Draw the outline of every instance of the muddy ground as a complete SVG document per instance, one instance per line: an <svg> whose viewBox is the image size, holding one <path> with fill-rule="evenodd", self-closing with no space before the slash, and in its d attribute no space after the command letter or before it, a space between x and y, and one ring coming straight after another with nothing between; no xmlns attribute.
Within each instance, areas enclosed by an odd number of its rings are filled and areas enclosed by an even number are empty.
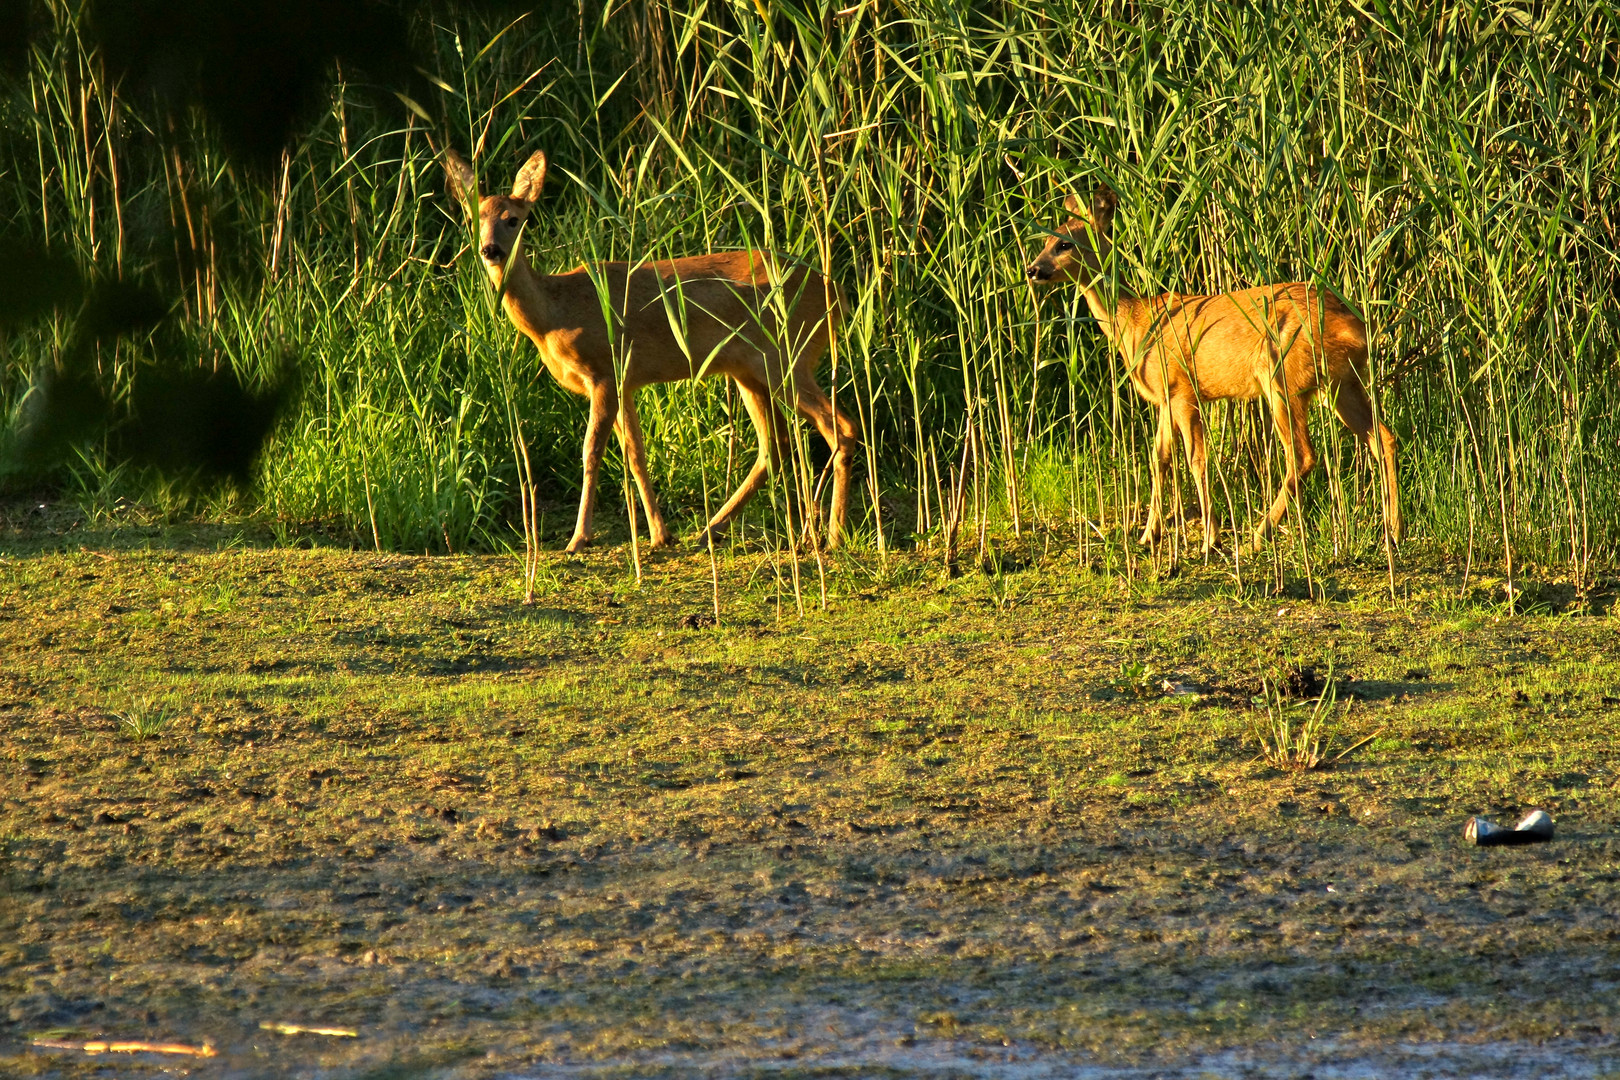
<svg viewBox="0 0 1620 1080"><path fill-rule="evenodd" d="M719 566L720 625L706 556L651 556L639 588L624 548L545 562L538 604L519 602L516 560L257 548L225 533L146 531L108 537L0 535L0 1075L398 1077L595 1076L1620 1076L1620 666L1614 618L1578 603L1511 614L1498 583L1408 555L1392 601L1382 565L1324 572L1310 600L1299 582L1238 585L1223 567L1187 567L1171 580L1095 574L1057 544L952 579L923 556L840 555L820 571L764 553L731 555ZM1259 757L1262 679L1305 701L1323 693L1331 660L1339 703L1329 723L1336 750L1373 738L1331 769L1294 773ZM1509 820L1534 805L1558 818L1555 843L1484 851L1461 843L1470 813ZM31 1044L108 1038L209 1044L216 1057L90 1056ZM352 1028L359 1037L275 1034L260 1023Z"/></svg>

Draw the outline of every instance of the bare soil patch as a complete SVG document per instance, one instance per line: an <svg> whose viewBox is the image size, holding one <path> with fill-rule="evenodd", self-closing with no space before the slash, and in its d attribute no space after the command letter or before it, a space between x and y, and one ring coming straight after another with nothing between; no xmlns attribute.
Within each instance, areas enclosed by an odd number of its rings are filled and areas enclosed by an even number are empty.
<svg viewBox="0 0 1620 1080"><path fill-rule="evenodd" d="M722 565L720 624L703 555L655 557L639 590L622 550L549 563L541 604L518 604L513 561L285 550L63 549L18 541L0 560L0 1073L19 1076L140 1075L179 1068L200 1076L1227 1076L1610 1076L1620 1024L1620 760L1614 720L1620 669L1610 617L1506 614L1437 569L1410 572L1392 603L1378 568L1341 574L1325 602L1240 589L1217 567L1129 585L1075 566L1054 547L998 579L940 576L935 564L852 553L828 564L826 612L810 561L801 618L781 556L737 554ZM1337 769L1295 774L1257 761L1253 696L1265 676L1317 694L1330 652L1340 684L1340 745L1377 735ZM1508 819L1532 805L1558 818L1558 840L1535 848L1477 850L1461 844L1469 813ZM99 1058L30 1048L32 1039L105 1037L213 1044L215 1059ZM355 1028L357 1039L266 1032L263 1022Z"/></svg>

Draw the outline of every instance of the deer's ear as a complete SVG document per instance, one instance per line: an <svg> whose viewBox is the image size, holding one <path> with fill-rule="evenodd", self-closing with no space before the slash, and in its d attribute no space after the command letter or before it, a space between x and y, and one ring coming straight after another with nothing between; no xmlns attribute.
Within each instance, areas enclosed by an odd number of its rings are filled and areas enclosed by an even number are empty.
<svg viewBox="0 0 1620 1080"><path fill-rule="evenodd" d="M1106 185L1098 185L1093 194L1092 205L1094 217L1099 220L1111 217L1118 204L1118 195Z"/></svg>
<svg viewBox="0 0 1620 1080"><path fill-rule="evenodd" d="M536 201L540 194L547 172L548 162L546 154L542 151L536 151L528 160L520 170L513 187L512 197L530 202Z"/></svg>
<svg viewBox="0 0 1620 1080"><path fill-rule="evenodd" d="M447 177L449 189L453 197L470 209L478 204L476 176L471 166L455 151L451 149L445 151L442 161Z"/></svg>
<svg viewBox="0 0 1620 1080"><path fill-rule="evenodd" d="M1076 195L1071 193L1066 198L1063 205L1066 211L1073 217L1079 217L1082 213L1082 207Z"/></svg>

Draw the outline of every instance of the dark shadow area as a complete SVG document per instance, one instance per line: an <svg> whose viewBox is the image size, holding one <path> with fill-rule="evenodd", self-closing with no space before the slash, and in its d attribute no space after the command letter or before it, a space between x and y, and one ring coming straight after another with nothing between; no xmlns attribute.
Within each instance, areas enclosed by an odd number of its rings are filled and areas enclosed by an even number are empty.
<svg viewBox="0 0 1620 1080"><path fill-rule="evenodd" d="M130 237L130 268L125 268L123 207L119 207L119 257L88 262L84 247L45 234L46 222L0 216L0 334L52 319L62 331L54 357L31 373L19 421L0 444L0 494L58 490L79 449L93 446L109 474L127 468L153 470L174 491L250 490L256 457L301 384L299 342L260 344L261 354L222 359L214 332L191 311L193 282L226 273L251 286L264 274L255 227L238 234L187 204L184 222L143 218ZM85 144L107 137L112 194L135 162L176 175L220 153L224 164L271 186L282 155L329 103L334 80L356 80L359 100L404 119L423 112L429 60L411 40L410 25L419 5L357 0L297 0L269 5L242 0L94 0L70 11L17 0L0 2L0 90L27 76L29 49L51 50L69 39L96 68L78 72L87 100L79 119ZM512 4L465 0L440 6L456 11L509 11ZM106 118L93 117L87 98L111 86L114 103ZM136 124L115 124L116 103L141 117ZM111 160L113 135L94 126L116 127L123 166ZM29 141L8 128L0 139Z"/></svg>

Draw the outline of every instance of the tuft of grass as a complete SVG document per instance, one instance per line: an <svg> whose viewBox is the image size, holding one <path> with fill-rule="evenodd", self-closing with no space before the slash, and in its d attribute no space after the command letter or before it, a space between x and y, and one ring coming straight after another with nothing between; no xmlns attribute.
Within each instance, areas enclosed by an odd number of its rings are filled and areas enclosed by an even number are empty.
<svg viewBox="0 0 1620 1080"><path fill-rule="evenodd" d="M120 734L132 742L144 742L159 736L168 728L178 712L169 704L149 699L135 699L124 711L113 714L118 721Z"/></svg>
<svg viewBox="0 0 1620 1080"><path fill-rule="evenodd" d="M1152 664L1142 660L1122 661L1119 665L1119 675L1114 684L1116 691L1123 695L1133 696L1139 698L1154 698L1162 696L1156 672Z"/></svg>
<svg viewBox="0 0 1620 1080"><path fill-rule="evenodd" d="M1281 680L1262 677L1262 694L1253 700L1264 712L1264 719L1256 724L1256 734L1263 758L1277 768L1295 771L1315 770L1330 766L1376 738L1377 732L1333 755L1332 749L1339 732L1333 722L1338 703L1334 661L1330 655L1321 693L1314 699L1291 702L1283 692Z"/></svg>

